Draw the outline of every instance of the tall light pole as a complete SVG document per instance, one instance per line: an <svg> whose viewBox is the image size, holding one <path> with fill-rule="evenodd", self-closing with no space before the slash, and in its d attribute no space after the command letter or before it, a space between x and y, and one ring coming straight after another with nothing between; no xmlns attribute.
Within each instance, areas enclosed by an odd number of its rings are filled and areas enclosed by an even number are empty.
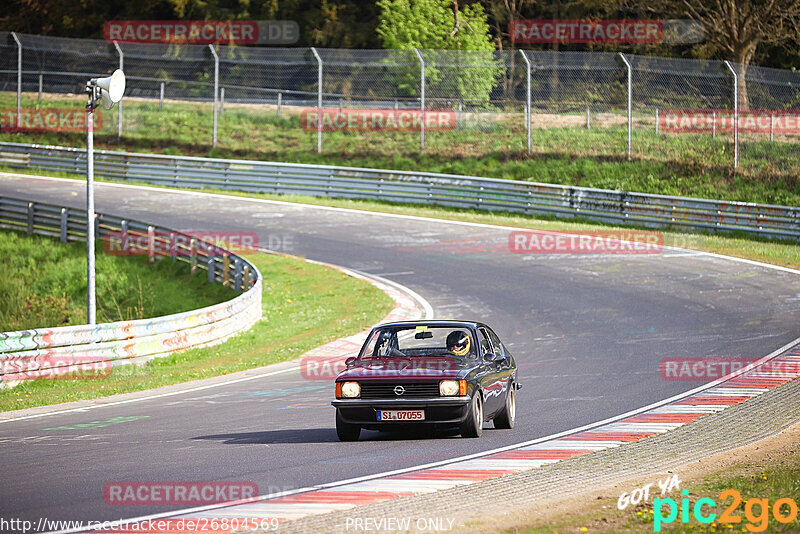
<svg viewBox="0 0 800 534"><path fill-rule="evenodd" d="M95 216L93 182L94 178L93 145L94 111L99 103L103 103L105 109L110 110L113 104L120 101L125 89L125 77L123 72L118 69L111 76L104 78L93 78L87 83L86 88L88 99L86 106L87 152L87 292L87 324L96 325L95 261Z"/></svg>

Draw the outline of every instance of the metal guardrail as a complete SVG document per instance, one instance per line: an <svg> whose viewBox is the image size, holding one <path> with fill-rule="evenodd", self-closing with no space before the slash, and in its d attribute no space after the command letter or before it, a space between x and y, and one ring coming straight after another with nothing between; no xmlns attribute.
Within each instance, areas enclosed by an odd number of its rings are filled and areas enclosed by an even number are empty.
<svg viewBox="0 0 800 534"><path fill-rule="evenodd" d="M98 214L96 218L96 230L99 242L108 237L124 240L125 250L149 255L151 260L168 252L173 260L189 263L192 270L206 269L208 281L222 284L242 293L231 300L200 309L161 317L92 325L81 325L0 333L0 387L19 380L58 377L94 364L106 370L115 365L145 361L191 348L216 344L239 332L249 329L262 316L261 301L262 280L258 269L244 258L222 249L199 246L195 237L168 229L110 215ZM0 227L59 238L62 242L86 240L86 211L0 196Z"/></svg>
<svg viewBox="0 0 800 534"><path fill-rule="evenodd" d="M726 232L739 231L754 235L795 240L800 241L800 208L796 207L658 195L521 181L444 174L345 167L129 153L95 150L95 174L114 180L147 182L163 186L194 188L215 188L229 190L364 199L425 204L470 209L543 214L561 217L578 217L615 224L705 232ZM86 161L85 150L75 148L0 142L0 166L49 172L85 173Z"/></svg>

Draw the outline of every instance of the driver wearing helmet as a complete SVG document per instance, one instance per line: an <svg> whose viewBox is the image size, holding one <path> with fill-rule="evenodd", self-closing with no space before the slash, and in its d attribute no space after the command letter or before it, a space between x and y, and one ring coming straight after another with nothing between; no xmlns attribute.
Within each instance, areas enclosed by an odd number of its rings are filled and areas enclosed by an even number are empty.
<svg viewBox="0 0 800 534"><path fill-rule="evenodd" d="M465 356L469 353L471 345L470 338L467 332L460 330L455 330L447 336L446 341L447 351L458 356Z"/></svg>

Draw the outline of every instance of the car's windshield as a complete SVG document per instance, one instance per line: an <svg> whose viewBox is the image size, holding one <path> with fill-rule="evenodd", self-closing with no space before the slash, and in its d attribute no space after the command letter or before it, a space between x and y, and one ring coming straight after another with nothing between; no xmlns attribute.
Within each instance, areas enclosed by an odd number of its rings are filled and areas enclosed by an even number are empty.
<svg viewBox="0 0 800 534"><path fill-rule="evenodd" d="M363 358L406 357L410 358L419 357L452 356L464 358L477 358L477 348L469 328L454 326L412 325L410 326L377 328L371 333L359 357Z"/></svg>

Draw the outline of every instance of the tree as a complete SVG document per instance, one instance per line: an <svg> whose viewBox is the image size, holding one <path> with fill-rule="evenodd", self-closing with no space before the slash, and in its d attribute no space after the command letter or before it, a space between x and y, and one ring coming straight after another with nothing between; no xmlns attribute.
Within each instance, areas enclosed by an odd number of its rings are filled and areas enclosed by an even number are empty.
<svg viewBox="0 0 800 534"><path fill-rule="evenodd" d="M480 3L460 7L457 0L379 0L377 4L381 10L377 31L383 42L385 48L410 50L415 48L429 50L424 55L426 62L426 86L430 88L430 92L446 98L461 98L486 102L502 71L493 54L494 48L486 16ZM416 95L416 89L419 85L419 73L409 69L405 69L397 78L398 85L405 88L409 94ZM459 50L458 54L439 52L433 50Z"/></svg>
<svg viewBox="0 0 800 534"><path fill-rule="evenodd" d="M747 69L752 62L760 45L786 45L800 34L800 0L658 0L650 5L650 9L658 13L679 16L689 16L702 23L706 33L706 43L715 51L721 52L724 57L740 65L738 87L740 109L749 109L746 79Z"/></svg>

